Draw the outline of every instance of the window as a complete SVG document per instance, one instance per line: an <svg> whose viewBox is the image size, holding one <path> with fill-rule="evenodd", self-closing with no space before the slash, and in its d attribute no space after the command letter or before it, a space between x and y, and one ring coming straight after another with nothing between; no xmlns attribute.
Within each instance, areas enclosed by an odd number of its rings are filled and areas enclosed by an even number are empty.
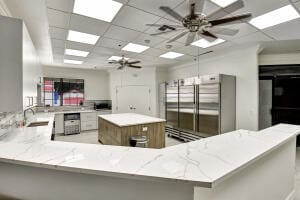
<svg viewBox="0 0 300 200"><path fill-rule="evenodd" d="M84 80L80 79L75 79L53 78L44 78L43 85L43 93L42 91L45 106L76 106L81 104L84 100Z"/></svg>

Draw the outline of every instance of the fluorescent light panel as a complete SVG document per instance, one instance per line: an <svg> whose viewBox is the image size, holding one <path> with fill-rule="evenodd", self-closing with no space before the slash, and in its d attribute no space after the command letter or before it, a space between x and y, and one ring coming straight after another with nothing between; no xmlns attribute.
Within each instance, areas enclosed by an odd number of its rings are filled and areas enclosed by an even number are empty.
<svg viewBox="0 0 300 200"><path fill-rule="evenodd" d="M216 41L210 42L204 39L201 39L192 43L193 46L197 46L202 48L206 48L217 45L218 44L225 42L225 40L218 38L219 39L214 40Z"/></svg>
<svg viewBox="0 0 300 200"><path fill-rule="evenodd" d="M112 56L107 60L111 60L109 61L113 60L118 61L122 59L122 57L118 56ZM129 60L129 58L124 57L125 60Z"/></svg>
<svg viewBox="0 0 300 200"><path fill-rule="evenodd" d="M127 44L124 48L123 46L122 50L138 53L140 53L148 49L150 47L146 46L132 43Z"/></svg>
<svg viewBox="0 0 300 200"><path fill-rule="evenodd" d="M84 57L88 57L86 56L90 53L89 52L77 50L69 49L65 49L65 54L68 55L77 56Z"/></svg>
<svg viewBox="0 0 300 200"><path fill-rule="evenodd" d="M81 64L84 62L82 61L72 60L64 59L64 63L69 64Z"/></svg>
<svg viewBox="0 0 300 200"><path fill-rule="evenodd" d="M94 18L108 22L111 22L122 6L124 4L111 0L75 0L73 12L77 14L83 15L89 17Z"/></svg>
<svg viewBox="0 0 300 200"><path fill-rule="evenodd" d="M96 43L100 37L100 36L85 33L71 30L70 29L68 35L67 40L72 41L83 43L95 45L93 44L97 44Z"/></svg>
<svg viewBox="0 0 300 200"><path fill-rule="evenodd" d="M184 54L179 53L175 52L167 52L167 53L160 55L160 57L165 58L172 59L183 56Z"/></svg>
<svg viewBox="0 0 300 200"><path fill-rule="evenodd" d="M298 13L292 5L288 5L283 7L267 13L252 19L250 22L252 25L260 29L263 29L276 25L295 19L300 17L299 13Z"/></svg>
<svg viewBox="0 0 300 200"><path fill-rule="evenodd" d="M221 7L225 7L231 4L236 1L238 0L210 0Z"/></svg>

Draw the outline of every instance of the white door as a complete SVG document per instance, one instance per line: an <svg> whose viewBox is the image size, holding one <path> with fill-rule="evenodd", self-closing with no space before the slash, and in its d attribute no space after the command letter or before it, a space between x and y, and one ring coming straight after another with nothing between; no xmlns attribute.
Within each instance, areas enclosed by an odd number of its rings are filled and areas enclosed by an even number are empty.
<svg viewBox="0 0 300 200"><path fill-rule="evenodd" d="M259 83L259 130L264 129L269 127L272 126L272 116L271 112L272 106L272 80L260 80Z"/></svg>
<svg viewBox="0 0 300 200"><path fill-rule="evenodd" d="M150 102L151 92L149 87L147 86L123 86L121 87L117 87L116 91L117 101L117 113L135 113L147 115L151 115L151 109Z"/></svg>

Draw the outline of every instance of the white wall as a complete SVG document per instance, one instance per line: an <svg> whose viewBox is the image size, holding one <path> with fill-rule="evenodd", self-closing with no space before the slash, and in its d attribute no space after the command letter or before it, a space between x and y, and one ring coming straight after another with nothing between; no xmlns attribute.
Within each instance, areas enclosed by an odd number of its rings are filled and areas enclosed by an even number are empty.
<svg viewBox="0 0 300 200"><path fill-rule="evenodd" d="M259 47L258 45L254 45L247 48L242 48L238 50L233 50L228 53L223 53L212 58L201 60L200 59L199 70L196 62L177 67L171 68L169 70L168 76L168 80L171 80L190 77L198 75L198 69L200 75L215 74L225 74L232 75L236 76L236 103L237 101L236 110L236 128L239 129L258 130L258 93L259 95L258 86L258 56L257 56Z"/></svg>
<svg viewBox="0 0 300 200"><path fill-rule="evenodd" d="M265 54L259 55L259 64L262 65L276 65L293 64L300 64L300 53L287 53L285 54Z"/></svg>
<svg viewBox="0 0 300 200"><path fill-rule="evenodd" d="M157 89L156 72L156 68L144 68L140 69L134 69L116 70L112 70L108 73L110 73L110 87L112 103L112 111L115 112L116 110L116 87L125 86L147 86L151 89L150 100L151 112L153 116L157 116L158 112L157 105Z"/></svg>
<svg viewBox="0 0 300 200"><path fill-rule="evenodd" d="M32 41L30 37L27 29L25 25L23 25L23 107L27 106L26 105L26 101L25 97L36 97L37 95L37 85L39 82L39 80L42 75L42 66L40 63L40 61L35 48Z"/></svg>
<svg viewBox="0 0 300 200"><path fill-rule="evenodd" d="M109 75L109 73L104 70L77 69L69 68L57 67L43 66L43 76L46 77L62 78L79 79L84 79L85 95L85 99L88 100L108 100L110 99L109 84L110 80Z"/></svg>

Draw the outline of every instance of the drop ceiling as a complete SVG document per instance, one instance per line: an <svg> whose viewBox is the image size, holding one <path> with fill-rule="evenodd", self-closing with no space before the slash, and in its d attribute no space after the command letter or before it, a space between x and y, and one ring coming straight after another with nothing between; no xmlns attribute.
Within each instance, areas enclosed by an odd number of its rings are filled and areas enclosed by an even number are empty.
<svg viewBox="0 0 300 200"><path fill-rule="evenodd" d="M248 23L227 26L241 30L236 36L219 36L227 42L204 49L193 46L184 46L184 38L171 44L168 48L166 41L177 33L173 33L157 36L150 36L151 33L157 32L157 28L152 27L148 27L144 24L155 23L161 24L163 23L174 24L178 23L161 11L158 6L168 6L175 9L180 14L185 15L188 11L188 1L178 0L114 0L124 4L111 23L80 15L73 13L74 0L46 0L45 6L49 27L49 32L52 49L53 61L52 65L68 67L91 68L105 69L113 67L107 64L107 60L112 56L125 56L133 60L141 60L143 66L148 67L154 66L159 67L165 67L172 66L192 61L196 55L209 51L221 51L241 44L265 41L295 40L300 39L300 18L268 28L260 30ZM255 17L292 3L300 10L300 0L244 0L245 4L244 8L234 13L237 14L251 12ZM68 30L77 31L101 36L95 45L91 45L77 42L67 41ZM151 47L141 53L135 53L121 50L129 43L133 43ZM64 53L66 48L71 49L90 52L87 57L81 57L66 55ZM205 1L204 13L209 14L221 7L209 0ZM176 52L184 55L174 59L169 59L158 57L168 52ZM64 59L84 61L82 65L70 65L63 62Z"/></svg>

